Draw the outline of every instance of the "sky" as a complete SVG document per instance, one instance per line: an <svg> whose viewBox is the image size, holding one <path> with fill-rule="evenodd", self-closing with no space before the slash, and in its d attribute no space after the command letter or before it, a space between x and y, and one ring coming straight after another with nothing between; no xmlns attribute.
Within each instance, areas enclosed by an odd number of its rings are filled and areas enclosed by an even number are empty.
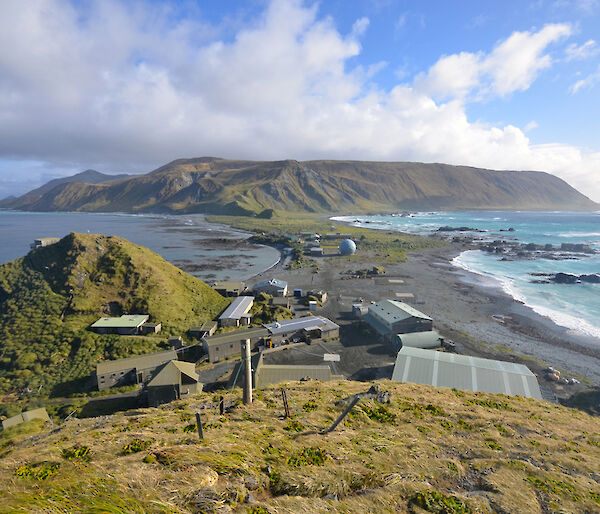
<svg viewBox="0 0 600 514"><path fill-rule="evenodd" d="M0 197L21 194L49 180L91 168L108 173L145 173L177 158L208 156L263 160L296 159L341 159L436 162L500 169L548 171L560 177L599 203L600 197L600 0L355 0L137 1L1 0L0 5Z"/></svg>

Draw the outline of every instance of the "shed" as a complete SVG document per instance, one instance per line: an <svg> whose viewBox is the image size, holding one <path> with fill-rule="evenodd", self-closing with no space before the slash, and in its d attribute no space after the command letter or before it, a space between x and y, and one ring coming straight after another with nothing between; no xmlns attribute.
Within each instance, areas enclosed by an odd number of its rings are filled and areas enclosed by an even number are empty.
<svg viewBox="0 0 600 514"><path fill-rule="evenodd" d="M241 296L234 299L232 303L228 306L218 318L220 325L224 327L231 326L239 326L242 315L247 314L251 308L254 302L254 297L250 296Z"/></svg>
<svg viewBox="0 0 600 514"><path fill-rule="evenodd" d="M162 365L156 372L146 387L148 395L148 404L155 407L161 404L186 397L202 391L202 384L198 382L198 375L195 370L195 364L186 362L173 360Z"/></svg>
<svg viewBox="0 0 600 514"><path fill-rule="evenodd" d="M30 245L31 249L36 249L41 247L45 247L56 243L60 241L60 238L54 237L45 237L47 238L42 238L34 239L34 242Z"/></svg>
<svg viewBox="0 0 600 514"><path fill-rule="evenodd" d="M238 296L244 292L246 288L246 284L244 282L226 281L218 281L213 284L213 289L219 293L223 296L228 297L234 297Z"/></svg>
<svg viewBox="0 0 600 514"><path fill-rule="evenodd" d="M250 339L252 348L267 338L269 338L270 333L266 328L260 327L248 328L202 338L203 348L210 362L216 362L234 355L239 356L241 351L241 345L246 339Z"/></svg>
<svg viewBox="0 0 600 514"><path fill-rule="evenodd" d="M252 291L255 293L263 292L275 296L287 296L288 286L287 282L278 279L272 278L272 279L259 282L252 287Z"/></svg>
<svg viewBox="0 0 600 514"><path fill-rule="evenodd" d="M433 330L433 325L432 318L409 305L402 302L391 300L386 300L369 305L367 314L362 318L381 335L390 338L399 333L423 332Z"/></svg>
<svg viewBox="0 0 600 514"><path fill-rule="evenodd" d="M487 359L410 347L403 347L398 353L391 380L467 390L510 395L517 395L540 399L542 398L538 382L534 374L525 365L496 360Z"/></svg>
<svg viewBox="0 0 600 514"><path fill-rule="evenodd" d="M40 419L47 422L52 422L45 408L38 408L32 410L26 411L2 421L2 425L3 429L7 429L11 427L16 426L24 422L30 421L34 419Z"/></svg>
<svg viewBox="0 0 600 514"><path fill-rule="evenodd" d="M258 389L266 387L269 385L287 381L307 379L328 381L338 377L333 375L328 364L314 365L289 365L267 364L263 364L263 354L261 354L254 369L253 386Z"/></svg>
<svg viewBox="0 0 600 514"><path fill-rule="evenodd" d="M143 334L159 333L161 331L162 327L161 323L144 323L140 328L140 333Z"/></svg>
<svg viewBox="0 0 600 514"><path fill-rule="evenodd" d="M432 331L408 333L404 334L396 334L394 341L394 347L395 351L399 351L402 347L408 347L428 349L436 348L441 346L441 336L437 331L433 330Z"/></svg>
<svg viewBox="0 0 600 514"><path fill-rule="evenodd" d="M204 337L211 336L215 333L218 325L216 321L208 321L201 326L191 327L188 332L189 332L190 336L200 339Z"/></svg>
<svg viewBox="0 0 600 514"><path fill-rule="evenodd" d="M119 317L102 317L90 326L91 330L103 334L109 334L132 335L140 333L142 325L149 319L149 314L139 314L137 315L123 315Z"/></svg>
<svg viewBox="0 0 600 514"><path fill-rule="evenodd" d="M99 390L104 390L112 387L119 386L144 383L151 379L155 369L159 366L171 360L177 360L177 353L173 350L170 350L151 354L139 355L123 359L99 362L96 367L96 372Z"/></svg>
<svg viewBox="0 0 600 514"><path fill-rule="evenodd" d="M320 247L314 247L310 248L309 252L311 256L323 256L324 254L324 249Z"/></svg>

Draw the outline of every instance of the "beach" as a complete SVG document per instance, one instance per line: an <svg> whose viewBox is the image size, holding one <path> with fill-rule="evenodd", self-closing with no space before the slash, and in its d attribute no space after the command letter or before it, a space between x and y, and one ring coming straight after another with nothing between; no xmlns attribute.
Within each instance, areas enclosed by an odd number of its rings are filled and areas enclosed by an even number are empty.
<svg viewBox="0 0 600 514"><path fill-rule="evenodd" d="M322 290L329 292L329 299L317 313L328 317L348 330L342 331L356 341L341 345L340 349L364 345L362 353L352 350L346 375L364 379L372 377L359 375L353 361L364 360L358 364L375 368L380 366L389 370L394 355L382 353L378 361L369 345L375 346L374 336L362 336L349 328L357 323L348 315L353 303L361 299L366 303L388 298L405 301L433 318L435 327L446 338L456 342L458 353L526 364L537 376L541 385L550 390L559 398L566 398L586 385L600 385L600 340L584 337L545 318L503 292L497 283L454 266L451 261L468 247L461 243L438 248L407 253L405 262L386 266L386 274L367 278L347 278L354 270L377 265L377 257L357 254L355 261L332 254L314 259L320 269L316 274L309 268L289 270L282 263L265 273L256 276L250 284L265 278L276 277L287 281L291 292L294 288ZM544 370L548 365L560 370L565 377L575 377L584 383L580 385L563 385L546 380Z"/></svg>

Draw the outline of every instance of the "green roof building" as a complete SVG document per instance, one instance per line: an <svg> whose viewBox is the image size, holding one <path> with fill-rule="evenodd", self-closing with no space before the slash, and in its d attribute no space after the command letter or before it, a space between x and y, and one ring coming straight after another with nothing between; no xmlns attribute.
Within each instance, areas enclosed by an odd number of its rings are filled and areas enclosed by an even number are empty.
<svg viewBox="0 0 600 514"><path fill-rule="evenodd" d="M90 326L91 330L103 334L135 335L140 333L142 325L146 323L149 318L149 314L140 314L138 315L123 315L119 317L102 317Z"/></svg>

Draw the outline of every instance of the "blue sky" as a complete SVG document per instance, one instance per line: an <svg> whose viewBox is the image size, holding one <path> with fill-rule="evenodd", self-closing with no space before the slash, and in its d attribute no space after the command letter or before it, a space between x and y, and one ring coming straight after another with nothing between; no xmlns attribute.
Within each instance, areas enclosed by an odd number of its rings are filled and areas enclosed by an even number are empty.
<svg viewBox="0 0 600 514"><path fill-rule="evenodd" d="M322 158L443 162L501 169L534 169L552 172L600 202L600 0L456 1L335 0L318 2L292 0L141 2L129 1L5 0L0 3L0 196L19 194L54 177L92 168L107 172L146 172L175 158L208 155L257 159Z"/></svg>

